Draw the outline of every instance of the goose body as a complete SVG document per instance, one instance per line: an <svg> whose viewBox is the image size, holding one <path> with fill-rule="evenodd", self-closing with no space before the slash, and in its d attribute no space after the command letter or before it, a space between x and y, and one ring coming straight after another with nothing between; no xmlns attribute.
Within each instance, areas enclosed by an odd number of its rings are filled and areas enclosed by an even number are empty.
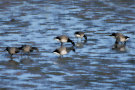
<svg viewBox="0 0 135 90"><path fill-rule="evenodd" d="M38 52L38 48L30 46L31 45L22 45L19 49L23 51L25 53L29 53L34 51L32 50L37 50Z"/></svg>
<svg viewBox="0 0 135 90"><path fill-rule="evenodd" d="M62 36L58 36L53 39L57 40L59 43L60 41L62 46L64 44L62 43L70 42L74 47L75 45L75 44L69 37L65 35L60 35Z"/></svg>
<svg viewBox="0 0 135 90"><path fill-rule="evenodd" d="M85 40L87 40L87 36L83 33L85 32L78 31L73 34L78 38L82 38L80 39L85 38Z"/></svg>
<svg viewBox="0 0 135 90"><path fill-rule="evenodd" d="M12 56L14 54L18 53L19 51L20 50L16 47L6 47L6 49L4 50L8 51L8 53Z"/></svg>
<svg viewBox="0 0 135 90"><path fill-rule="evenodd" d="M116 40L115 44L116 43L122 42L126 43L126 42L129 38L129 37L124 35L121 33L113 33L110 35L108 36L113 36Z"/></svg>
<svg viewBox="0 0 135 90"><path fill-rule="evenodd" d="M63 55L67 54L67 50L66 47L61 47L52 52L55 53L57 55Z"/></svg>

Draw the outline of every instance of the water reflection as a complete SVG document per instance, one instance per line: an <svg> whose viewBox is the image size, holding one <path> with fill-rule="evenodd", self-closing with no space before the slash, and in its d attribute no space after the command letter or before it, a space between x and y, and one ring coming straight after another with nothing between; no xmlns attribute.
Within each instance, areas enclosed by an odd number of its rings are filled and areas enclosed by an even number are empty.
<svg viewBox="0 0 135 90"><path fill-rule="evenodd" d="M74 51L75 53L75 48L73 46L71 47L60 46L60 47L53 51L53 53L57 54L55 55L60 55L62 57L64 55L68 54L70 51Z"/></svg>
<svg viewBox="0 0 135 90"><path fill-rule="evenodd" d="M87 42L87 40L82 41L81 39L80 43L78 40L76 43L76 47L78 48L82 48Z"/></svg>
<svg viewBox="0 0 135 90"><path fill-rule="evenodd" d="M21 64L32 64L34 61L29 57L24 57L26 58L21 58L20 61Z"/></svg>
<svg viewBox="0 0 135 90"><path fill-rule="evenodd" d="M20 64L16 61L14 60L13 60L9 60L7 64L9 65L7 66L16 66Z"/></svg>
<svg viewBox="0 0 135 90"><path fill-rule="evenodd" d="M121 44L115 43L112 48L112 50L114 50L122 52L126 52L127 50L127 48L125 44Z"/></svg>

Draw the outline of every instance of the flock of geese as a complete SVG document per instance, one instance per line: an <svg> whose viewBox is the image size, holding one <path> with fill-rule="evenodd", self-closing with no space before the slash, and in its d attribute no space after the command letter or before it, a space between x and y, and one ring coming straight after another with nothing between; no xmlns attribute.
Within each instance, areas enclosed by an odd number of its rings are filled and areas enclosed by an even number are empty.
<svg viewBox="0 0 135 90"><path fill-rule="evenodd" d="M13 55L20 52L21 51L24 53L31 54L29 53L34 51L34 50L38 51L38 48L37 47L33 47L29 45L23 45L20 47L5 47L7 48L3 51L8 51L9 55L10 53L11 59ZM63 47L63 43L70 42L73 46L74 48L75 44L69 37L65 35L60 35L62 36L58 36L54 38L56 40L61 43L61 47L53 51L53 53L57 54L58 55L62 55L60 56L67 54L67 50L66 47ZM128 41L129 37L124 35L121 33L113 33L110 35L108 35L114 37L116 41L115 40L115 44L124 44L125 46L127 39ZM78 38L76 39L81 38L82 41L83 37L87 42L87 37L84 32L78 31L74 33L75 37L76 37ZM71 50L76 51L74 49Z"/></svg>
<svg viewBox="0 0 135 90"><path fill-rule="evenodd" d="M65 35L60 35L62 36L58 36L54 38L56 40L61 43L61 47L57 49L54 51L52 52L55 53L57 55L61 55L61 56L66 54L71 50L75 52L74 46L75 47L75 43L68 37ZM74 34L76 38L77 36L77 40L79 38L81 38L81 42L84 37L85 39L85 43L87 40L87 36L83 33L85 32L75 32ZM74 47L68 48L64 47L63 44L63 43L67 43L65 42L70 42L73 46Z"/></svg>

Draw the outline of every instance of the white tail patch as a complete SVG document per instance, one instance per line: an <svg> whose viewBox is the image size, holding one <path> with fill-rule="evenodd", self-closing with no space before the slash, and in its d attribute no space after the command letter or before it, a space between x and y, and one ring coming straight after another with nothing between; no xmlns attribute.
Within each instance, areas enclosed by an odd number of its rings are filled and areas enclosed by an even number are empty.
<svg viewBox="0 0 135 90"><path fill-rule="evenodd" d="M67 39L62 39L61 42L67 42Z"/></svg>
<svg viewBox="0 0 135 90"><path fill-rule="evenodd" d="M60 55L60 53L54 52L52 53L55 53L56 55Z"/></svg>
<svg viewBox="0 0 135 90"><path fill-rule="evenodd" d="M61 41L58 39L53 39L55 40L59 42Z"/></svg>
<svg viewBox="0 0 135 90"><path fill-rule="evenodd" d="M66 50L62 50L61 53L61 55L63 55L67 54L67 51Z"/></svg>

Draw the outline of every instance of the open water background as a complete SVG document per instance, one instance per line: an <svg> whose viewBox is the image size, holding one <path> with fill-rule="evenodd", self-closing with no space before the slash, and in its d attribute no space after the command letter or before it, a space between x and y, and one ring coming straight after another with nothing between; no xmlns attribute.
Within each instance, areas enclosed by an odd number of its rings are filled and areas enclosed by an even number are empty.
<svg viewBox="0 0 135 90"><path fill-rule="evenodd" d="M135 30L135 0L0 0L0 65L0 89L9 90L30 90L34 89L39 90L70 90L77 90L75 89L84 90L135 90ZM60 45L57 41L53 40L55 36L61 35L63 34L67 35L76 43L75 52L71 51L66 55L60 57L52 53L55 49L60 47ZM13 60L10 60L9 54L4 51L5 47L19 47L26 44L39 48L39 52L33 52L30 56L18 54L13 56ZM127 42L126 46L120 44L117 48L113 46L115 41L112 37L107 36L114 32L119 32L130 37L129 41ZM89 37L86 43L80 41L75 38L74 33L74 32L78 31L83 31ZM69 43L63 46L70 48L73 46Z"/></svg>

